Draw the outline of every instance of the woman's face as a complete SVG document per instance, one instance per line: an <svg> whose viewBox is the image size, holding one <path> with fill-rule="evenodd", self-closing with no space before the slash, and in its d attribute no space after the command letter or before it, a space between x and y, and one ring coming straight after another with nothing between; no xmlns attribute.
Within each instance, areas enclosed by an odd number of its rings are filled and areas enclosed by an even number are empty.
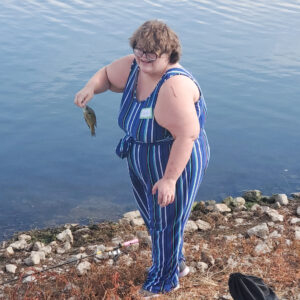
<svg viewBox="0 0 300 300"><path fill-rule="evenodd" d="M165 71L167 67L169 64L169 57L167 54L163 54L159 56L154 60L149 59L149 58L153 58L149 54L141 51L142 52L137 54L139 54L138 56L135 52L135 57L139 66L141 71L150 75L162 75Z"/></svg>

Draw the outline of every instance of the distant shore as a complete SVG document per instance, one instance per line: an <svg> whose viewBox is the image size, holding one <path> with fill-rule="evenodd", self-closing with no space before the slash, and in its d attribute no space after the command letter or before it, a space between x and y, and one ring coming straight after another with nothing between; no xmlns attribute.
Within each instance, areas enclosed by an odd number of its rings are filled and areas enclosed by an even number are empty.
<svg viewBox="0 0 300 300"><path fill-rule="evenodd" d="M226 197L221 204L211 200L195 203L185 231L185 254L191 273L180 281L181 288L162 299L231 299L227 283L230 273L237 272L250 274L260 277L271 286L280 299L299 300L300 293L300 193L294 193L288 196L284 194L265 196L259 190L251 190L238 197ZM0 244L0 271L2 284L0 286L0 299L15 299L19 297L36 298L43 294L56 299L116 299L137 299L136 294L145 277L145 270L151 263L151 239L138 211L127 212L118 222L105 222L88 226L71 224L53 228L20 232L13 238ZM139 243L115 249L128 240L138 239Z"/></svg>

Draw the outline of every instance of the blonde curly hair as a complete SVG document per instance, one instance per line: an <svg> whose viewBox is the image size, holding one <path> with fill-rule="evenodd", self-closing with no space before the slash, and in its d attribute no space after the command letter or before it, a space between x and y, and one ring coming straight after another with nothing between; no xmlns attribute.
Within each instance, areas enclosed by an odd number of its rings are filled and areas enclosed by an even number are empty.
<svg viewBox="0 0 300 300"><path fill-rule="evenodd" d="M181 54L181 47L179 39L175 32L167 25L161 21L157 20L149 20L140 26L133 34L129 40L132 49L137 48L142 50L146 52L150 52L155 53L159 56L165 53L169 56L169 63L173 64L179 61Z"/></svg>

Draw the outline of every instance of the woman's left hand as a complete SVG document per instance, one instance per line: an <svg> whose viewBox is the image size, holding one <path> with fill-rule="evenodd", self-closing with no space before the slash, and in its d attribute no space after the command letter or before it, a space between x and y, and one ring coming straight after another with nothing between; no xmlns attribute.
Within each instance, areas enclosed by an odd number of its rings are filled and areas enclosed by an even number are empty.
<svg viewBox="0 0 300 300"><path fill-rule="evenodd" d="M158 193L158 203L161 207L165 207L171 203L174 202L175 196L175 191L176 181L171 179L165 179L163 178L161 179L155 183L152 189L152 194L154 195L157 191Z"/></svg>

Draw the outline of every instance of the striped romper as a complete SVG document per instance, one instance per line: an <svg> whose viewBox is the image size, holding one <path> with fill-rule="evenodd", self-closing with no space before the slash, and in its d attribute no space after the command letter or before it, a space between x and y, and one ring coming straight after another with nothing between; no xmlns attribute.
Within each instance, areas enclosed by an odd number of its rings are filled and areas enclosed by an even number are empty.
<svg viewBox="0 0 300 300"><path fill-rule="evenodd" d="M118 122L120 127L125 131L126 135L120 141L115 152L122 158L127 158L129 172L132 183L133 192L140 212L151 236L152 242L152 264L143 288L154 293L170 291L178 285L178 265L184 258L182 251L184 228L190 214L193 202L209 161L209 146L204 128L206 109L206 105L198 83L184 68L171 68L164 74L151 94L145 101L139 102L136 98L136 88L139 69L138 65L134 59L121 102ZM198 139L194 143L190 159L177 182L174 202L163 208L157 204L157 194L152 196L152 187L158 180L162 178L167 164L173 140L172 136L169 131L159 125L154 118L153 113L159 90L164 81L175 75L187 76L196 83L200 92L200 99L194 104L200 123L200 133Z"/></svg>

